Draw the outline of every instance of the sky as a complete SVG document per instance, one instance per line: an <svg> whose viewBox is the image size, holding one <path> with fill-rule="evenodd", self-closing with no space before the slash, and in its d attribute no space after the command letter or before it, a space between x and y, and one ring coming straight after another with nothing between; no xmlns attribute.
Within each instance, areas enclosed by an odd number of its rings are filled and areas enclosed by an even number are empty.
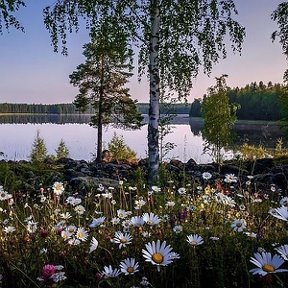
<svg viewBox="0 0 288 288"><path fill-rule="evenodd" d="M0 103L43 103L47 104L62 103L71 103L79 91L69 83L69 76L84 59L82 46L90 40L85 30L81 29L79 33L70 35L68 39L68 56L53 52L49 34L43 23L42 10L45 6L53 4L55 0L27 0L26 7L22 8L16 15L25 29L25 34L12 28L0 35ZM229 48L227 59L221 60L214 66L210 76L205 75L200 70L198 77L193 80L194 84L188 102L192 102L196 98L201 98L206 92L209 87L215 84L215 78L224 74L228 75L227 84L231 87L242 87L254 81L259 82L283 83L283 75L287 67L287 62L278 42L272 43L271 34L278 27L271 19L271 14L283 0L234 0L239 14L235 19L246 28L246 34L241 55L235 54ZM129 86L132 98L142 102L149 102L148 86L144 79L139 85L136 75L131 79Z"/></svg>

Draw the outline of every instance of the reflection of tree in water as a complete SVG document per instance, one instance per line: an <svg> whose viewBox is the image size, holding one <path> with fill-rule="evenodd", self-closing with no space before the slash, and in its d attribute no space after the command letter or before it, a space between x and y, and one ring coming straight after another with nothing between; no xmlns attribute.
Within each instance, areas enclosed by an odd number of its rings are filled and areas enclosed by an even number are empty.
<svg viewBox="0 0 288 288"><path fill-rule="evenodd" d="M90 122L91 115L85 114L12 114L8 115L0 115L0 123L5 124L26 124L30 123L35 124L39 124L50 123L57 124L88 123Z"/></svg>
<svg viewBox="0 0 288 288"><path fill-rule="evenodd" d="M190 127L192 134L196 136L200 136L201 134L201 130L203 129L204 125L204 123L202 119L194 118L190 118L189 121Z"/></svg>
<svg viewBox="0 0 288 288"><path fill-rule="evenodd" d="M285 134L281 127L277 125L261 124L236 124L233 129L234 133L233 137L234 143L236 146L244 144L244 143L256 145L260 145L261 144L268 148L274 148L278 138L284 138ZM204 125L203 121L201 119L197 119L191 118L189 122L191 131L193 135L197 136L201 135L201 131Z"/></svg>

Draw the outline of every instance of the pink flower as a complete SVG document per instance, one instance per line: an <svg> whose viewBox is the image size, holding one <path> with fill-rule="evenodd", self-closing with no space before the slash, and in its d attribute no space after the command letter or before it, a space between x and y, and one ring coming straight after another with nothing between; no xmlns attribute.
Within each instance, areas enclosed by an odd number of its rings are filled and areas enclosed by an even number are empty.
<svg viewBox="0 0 288 288"><path fill-rule="evenodd" d="M55 275L56 269L55 265L51 264L47 264L45 265L44 265L41 272L41 277L42 275L43 280L47 280L51 278L52 275L53 277L54 273Z"/></svg>

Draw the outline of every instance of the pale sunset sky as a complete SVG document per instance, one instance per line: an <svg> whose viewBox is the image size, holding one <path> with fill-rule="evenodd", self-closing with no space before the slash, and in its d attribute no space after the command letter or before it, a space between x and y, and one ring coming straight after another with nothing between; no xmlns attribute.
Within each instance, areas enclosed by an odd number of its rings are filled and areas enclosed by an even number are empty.
<svg viewBox="0 0 288 288"><path fill-rule="evenodd" d="M50 43L50 36L43 23L42 10L45 6L53 4L55 0L26 0L26 7L22 8L16 15L25 28L25 34L12 28L0 35L0 103L6 102L13 103L71 103L79 91L69 83L69 75L74 71L76 67L84 61L82 46L89 41L87 34L83 29L77 34L68 37L68 56L63 56L59 53L54 53ZM209 78L200 71L199 75L194 81L194 86L187 102L193 102L194 98L201 98L208 88L215 83L214 77L218 77L224 74L228 74L227 84L231 87L242 87L249 83L262 81L266 84L269 80L275 83L283 83L283 74L287 67L287 63L278 42L272 43L271 34L277 28L275 23L271 20L271 14L283 0L234 0L239 14L235 19L241 23L246 29L246 36L243 46L242 55L232 53L230 49L227 58L214 66L212 73ZM138 84L136 74L130 84L132 98L142 102L148 102L149 98L147 85L144 78L142 84Z"/></svg>

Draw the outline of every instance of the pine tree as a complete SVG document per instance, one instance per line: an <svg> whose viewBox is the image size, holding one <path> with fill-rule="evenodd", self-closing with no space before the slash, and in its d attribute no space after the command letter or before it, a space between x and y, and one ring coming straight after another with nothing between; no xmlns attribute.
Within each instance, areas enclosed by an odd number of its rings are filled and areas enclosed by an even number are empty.
<svg viewBox="0 0 288 288"><path fill-rule="evenodd" d="M89 104L95 109L95 113L91 118L91 125L97 128L97 161L101 161L102 149L103 126L110 124L118 127L136 129L141 127L142 117L138 111L136 105L137 101L132 100L128 90L125 86L130 76L132 76L132 48L127 49L128 42L126 34L117 23L110 19L101 23L101 27L94 34L91 43L84 45L84 52L83 54L86 58L86 62L78 66L76 70L70 76L70 82L75 86L79 87L79 93L74 102L77 108L85 112Z"/></svg>
<svg viewBox="0 0 288 288"><path fill-rule="evenodd" d="M69 157L69 150L65 143L63 139L62 138L56 150L56 158L58 159L62 158L66 158Z"/></svg>
<svg viewBox="0 0 288 288"><path fill-rule="evenodd" d="M47 158L48 154L48 153L44 139L40 137L40 133L38 129L37 134L37 135L33 142L32 146L32 150L30 156L31 161L34 162L42 162Z"/></svg>

